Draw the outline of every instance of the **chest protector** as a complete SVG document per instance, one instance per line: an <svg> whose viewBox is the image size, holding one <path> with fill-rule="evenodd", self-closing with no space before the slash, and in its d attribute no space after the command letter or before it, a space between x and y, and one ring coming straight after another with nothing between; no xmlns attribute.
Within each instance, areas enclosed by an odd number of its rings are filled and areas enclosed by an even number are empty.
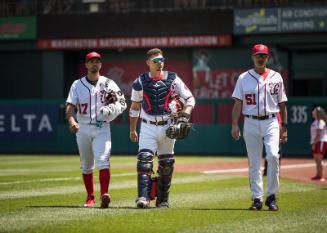
<svg viewBox="0 0 327 233"><path fill-rule="evenodd" d="M143 98L142 107L144 111L148 114L153 115L163 115L171 113L168 107L169 99L172 94L171 86L176 77L176 73L168 72L167 79L161 80L154 80L150 78L148 73L145 73L140 76L140 80L142 84L143 88Z"/></svg>

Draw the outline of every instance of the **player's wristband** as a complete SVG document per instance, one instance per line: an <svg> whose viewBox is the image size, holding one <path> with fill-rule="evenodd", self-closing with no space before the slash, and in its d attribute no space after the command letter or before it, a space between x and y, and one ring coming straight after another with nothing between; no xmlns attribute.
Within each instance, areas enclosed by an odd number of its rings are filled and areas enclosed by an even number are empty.
<svg viewBox="0 0 327 233"><path fill-rule="evenodd" d="M130 109L129 112L129 116L132 117L139 117L140 113L140 110L138 110Z"/></svg>

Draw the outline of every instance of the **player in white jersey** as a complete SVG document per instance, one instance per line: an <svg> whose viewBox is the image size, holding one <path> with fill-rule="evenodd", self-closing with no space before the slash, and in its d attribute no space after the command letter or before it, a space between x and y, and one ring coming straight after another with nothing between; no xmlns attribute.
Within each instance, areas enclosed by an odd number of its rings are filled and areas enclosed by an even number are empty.
<svg viewBox="0 0 327 233"><path fill-rule="evenodd" d="M91 52L86 55L85 66L87 69L87 75L73 82L66 103L66 117L68 121L71 133L76 133L76 138L80 156L81 170L83 175L83 179L87 193L85 207L93 207L95 203L93 176L94 164L94 160L96 166L99 171L99 177L101 196L101 208L107 208L111 200L108 190L110 181L110 165L109 160L111 149L111 142L110 121L113 120L127 108L124 96L117 85L114 81L99 74L102 64L101 55L95 52ZM74 116L77 110L76 120Z"/></svg>
<svg viewBox="0 0 327 233"><path fill-rule="evenodd" d="M146 63L149 67L150 72L143 73L134 81L132 89L131 98L132 103L130 109L130 139L135 142L139 141L139 148L137 157L138 187L138 196L136 203L138 208L148 208L150 205L149 187L151 186L151 175L153 172L153 163L154 155L157 154L159 159L158 170L158 180L156 206L160 208L169 208L168 198L172 175L175 161L173 156L175 140L166 136L166 131L171 122L171 112L168 106L170 97L175 94L177 94L186 101L184 110L179 120L184 121L188 121L195 103L195 100L191 92L180 78L174 72L164 71L164 59L162 51L156 48L148 51ZM141 119L141 127L139 137L136 129L137 123L139 118Z"/></svg>
<svg viewBox="0 0 327 233"><path fill-rule="evenodd" d="M327 150L327 129L326 124L323 118L324 111L322 107L318 106L312 111L312 115L314 119L315 119L311 125L310 131L311 139L310 137L310 142L312 149L313 156L316 163L316 175L310 179L313 180L324 181L325 179L323 176L323 166L322 164L323 158Z"/></svg>
<svg viewBox="0 0 327 233"><path fill-rule="evenodd" d="M241 74L238 79L232 96L235 100L232 113L232 127L231 132L232 136L236 141L241 137L238 121L242 112L244 116L244 138L246 145L249 163L250 188L252 193L252 201L251 210L259 210L262 208L263 194L263 185L260 167L262 154L263 144L265 145L266 154L266 158L268 162L267 181L267 198L265 203L270 209L274 211L278 210L276 199L276 194L279 190L279 156L278 151L280 142L285 143L287 140L287 112L286 105L287 99L284 88L283 80L280 74L266 67L269 56L269 51L267 45L257 44L252 47L252 57L254 64L254 69L251 69ZM281 130L276 115L280 112L282 123Z"/></svg>

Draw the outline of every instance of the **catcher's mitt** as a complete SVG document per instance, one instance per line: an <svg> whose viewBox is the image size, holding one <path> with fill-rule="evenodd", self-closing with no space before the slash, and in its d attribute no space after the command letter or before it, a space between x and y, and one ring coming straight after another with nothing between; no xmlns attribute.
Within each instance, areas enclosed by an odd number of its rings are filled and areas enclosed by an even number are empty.
<svg viewBox="0 0 327 233"><path fill-rule="evenodd" d="M172 139L182 139L186 138L189 134L192 127L192 123L188 122L190 115L186 113L182 113L180 117L179 119L178 117L177 123L174 124L168 127L168 128L166 131L166 136Z"/></svg>
<svg viewBox="0 0 327 233"><path fill-rule="evenodd" d="M117 93L111 90L105 94L105 105L108 105L114 103L118 100Z"/></svg>
<svg viewBox="0 0 327 233"><path fill-rule="evenodd" d="M182 139L186 138L189 134L192 127L192 123L186 122L179 122L181 123L174 124L168 127L168 128L166 131L166 136L172 139Z"/></svg>

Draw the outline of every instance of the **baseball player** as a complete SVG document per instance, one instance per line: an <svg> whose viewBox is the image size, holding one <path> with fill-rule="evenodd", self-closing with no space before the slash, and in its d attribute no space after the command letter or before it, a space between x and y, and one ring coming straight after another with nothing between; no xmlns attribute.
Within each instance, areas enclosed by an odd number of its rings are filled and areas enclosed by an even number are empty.
<svg viewBox="0 0 327 233"><path fill-rule="evenodd" d="M324 111L322 107L318 106L312 111L312 115L315 120L312 123L310 129L311 134L310 142L312 149L313 156L316 163L316 175L310 179L313 180L324 181L325 179L323 176L323 168L322 161L325 154L327 150L327 130L325 121L321 118L323 118Z"/></svg>
<svg viewBox="0 0 327 233"><path fill-rule="evenodd" d="M151 184L151 175L153 172L153 163L154 155L157 154L159 159L158 170L158 176L156 207L160 208L169 208L168 198L175 161L174 156L174 146L176 139L167 137L166 132L171 122L170 111L168 107L168 103L170 96L177 94L185 100L185 106L178 120L180 123L188 122L193 108L195 104L195 100L191 92L175 72L163 71L165 58L163 57L163 53L159 48L155 48L148 51L146 63L150 72L143 73L133 82L131 97L132 102L129 113L130 119L130 139L135 142L139 141L139 148L137 156L138 190L138 197L136 201L137 208L146 208L150 207L149 187ZM136 128L139 117L141 121L140 134L139 137Z"/></svg>
<svg viewBox="0 0 327 233"><path fill-rule="evenodd" d="M242 112L244 116L244 138L246 145L249 163L250 188L252 193L252 204L249 210L258 210L262 209L263 193L263 185L260 167L262 154L263 144L265 145L266 154L266 158L268 162L267 181L267 197L265 203L269 208L269 210L276 211L278 210L276 199L276 194L279 190L279 142L283 143L287 141L287 114L286 103L287 99L284 88L283 80L280 74L266 67L269 56L268 46L261 44L255 44L252 49L252 59L255 67L241 74L238 79L232 96L235 100L232 112L232 124L231 135L235 140L239 140L240 136L240 130L238 125L238 121ZM280 128L276 115L280 111L282 122L282 127Z"/></svg>
<svg viewBox="0 0 327 233"><path fill-rule="evenodd" d="M110 121L113 120L127 108L124 96L117 85L114 81L99 74L102 63L100 54L96 52L91 52L86 55L85 64L87 71L87 75L73 82L66 103L66 117L68 121L70 131L76 134L76 138L80 156L81 169L87 194L85 207L93 207L95 203L93 176L94 164L94 160L99 172L99 178L101 194L101 208L107 208L111 200L108 190L110 179L109 161L111 149L111 142ZM74 116L75 109L77 111L76 120Z"/></svg>

